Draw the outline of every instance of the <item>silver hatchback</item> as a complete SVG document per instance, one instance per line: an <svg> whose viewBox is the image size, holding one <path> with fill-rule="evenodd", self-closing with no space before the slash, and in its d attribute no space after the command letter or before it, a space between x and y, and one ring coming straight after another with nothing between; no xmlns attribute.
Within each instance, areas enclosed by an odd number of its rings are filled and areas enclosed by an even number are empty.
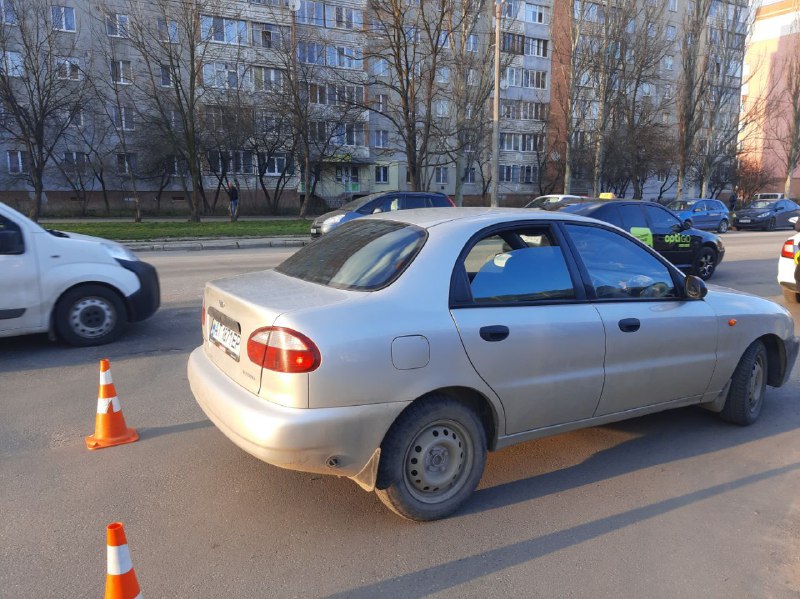
<svg viewBox="0 0 800 599"><path fill-rule="evenodd" d="M238 446L264 461L284 468L350 477L400 515L415 520L433 520L451 514L470 496L481 478L487 452L527 440L697 403L742 426L756 421L762 409L766 385L780 386L788 379L799 349L789 312L768 300L720 288L707 289L700 279L684 275L636 238L604 222L564 214L508 209L449 209L405 211L363 218L340 227L296 253L275 269L209 282L204 293L203 343L189 358L188 373L192 391L207 416Z"/></svg>

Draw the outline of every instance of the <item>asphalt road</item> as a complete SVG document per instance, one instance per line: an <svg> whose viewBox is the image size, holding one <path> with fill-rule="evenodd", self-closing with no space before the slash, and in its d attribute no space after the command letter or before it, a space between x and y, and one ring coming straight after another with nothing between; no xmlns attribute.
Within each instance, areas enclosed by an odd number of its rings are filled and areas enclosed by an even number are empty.
<svg viewBox="0 0 800 599"><path fill-rule="evenodd" d="M682 409L524 444L490 455L481 486L464 510L447 520L424 525L405 522L349 480L284 471L257 461L234 446L206 420L189 391L185 373L187 355L199 342L201 284L212 278L274 266L294 248L226 251L146 253L142 257L159 267L163 288L163 307L152 319L131 328L122 341L102 348L76 349L50 343L43 335L0 341L0 597L98 597L104 592L106 523L124 521L136 572L145 597L465 597L488 598L527 597L798 597L800 582L800 371L782 389L769 389L761 420L749 428L729 426L701 408ZM723 238L729 251L713 282L784 302L775 278L778 252L788 233L730 233ZM108 357L128 425L139 429L139 442L91 453L82 438L93 432L100 358ZM800 333L800 305L791 308Z"/></svg>

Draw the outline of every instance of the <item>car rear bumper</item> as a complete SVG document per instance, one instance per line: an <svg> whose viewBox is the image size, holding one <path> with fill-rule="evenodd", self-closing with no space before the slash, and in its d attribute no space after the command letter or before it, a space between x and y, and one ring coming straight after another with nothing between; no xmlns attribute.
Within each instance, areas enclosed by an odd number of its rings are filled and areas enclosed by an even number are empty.
<svg viewBox="0 0 800 599"><path fill-rule="evenodd" d="M408 403L400 402L329 408L288 408L268 401L244 389L217 368L207 357L203 347L198 347L190 356L187 369L190 386L197 402L212 422L235 444L248 453L272 465L293 470L343 476L354 476L362 470L381 443L388 428Z"/></svg>

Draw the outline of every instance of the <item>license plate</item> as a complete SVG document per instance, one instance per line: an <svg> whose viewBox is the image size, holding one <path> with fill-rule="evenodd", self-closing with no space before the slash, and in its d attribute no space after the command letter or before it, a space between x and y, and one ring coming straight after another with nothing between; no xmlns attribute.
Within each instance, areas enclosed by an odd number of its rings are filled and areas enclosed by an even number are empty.
<svg viewBox="0 0 800 599"><path fill-rule="evenodd" d="M739 222L742 223L748 224L752 221L749 219L739 219Z"/></svg>
<svg viewBox="0 0 800 599"><path fill-rule="evenodd" d="M239 357L241 339L240 335L228 327L216 320L212 318L209 337L213 343L224 350L225 352L238 361Z"/></svg>

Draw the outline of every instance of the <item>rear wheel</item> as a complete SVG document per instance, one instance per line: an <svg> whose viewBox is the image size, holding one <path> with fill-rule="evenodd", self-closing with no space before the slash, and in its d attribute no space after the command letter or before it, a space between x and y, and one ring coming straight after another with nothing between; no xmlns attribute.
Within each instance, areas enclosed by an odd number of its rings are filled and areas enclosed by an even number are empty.
<svg viewBox="0 0 800 599"><path fill-rule="evenodd" d="M486 458L486 434L480 419L472 409L447 396L437 394L420 399L404 411L391 427L381 446L382 452L378 475L376 493L383 503L400 516L417 521L431 521L448 516L461 506L473 492L481 478Z"/></svg>
<svg viewBox="0 0 800 599"><path fill-rule="evenodd" d="M76 287L66 292L58 301L54 314L56 331L63 340L72 345L79 346L90 346L108 343L116 339L121 333L127 321L127 314L124 304L116 292L104 286L93 284L89 284Z"/></svg>
<svg viewBox="0 0 800 599"><path fill-rule="evenodd" d="M761 341L756 340L746 349L733 374L727 400L720 415L722 419L737 425L744 426L754 423L760 415L764 400L768 371L768 361L766 349Z"/></svg>
<svg viewBox="0 0 800 599"><path fill-rule="evenodd" d="M722 219L719 224L717 228L717 232L721 234L725 233L727 232L729 228L729 224L728 220L724 219Z"/></svg>
<svg viewBox="0 0 800 599"><path fill-rule="evenodd" d="M695 260L694 270L697 276L704 280L708 280L714 273L717 263L717 254L711 247L702 247Z"/></svg>

